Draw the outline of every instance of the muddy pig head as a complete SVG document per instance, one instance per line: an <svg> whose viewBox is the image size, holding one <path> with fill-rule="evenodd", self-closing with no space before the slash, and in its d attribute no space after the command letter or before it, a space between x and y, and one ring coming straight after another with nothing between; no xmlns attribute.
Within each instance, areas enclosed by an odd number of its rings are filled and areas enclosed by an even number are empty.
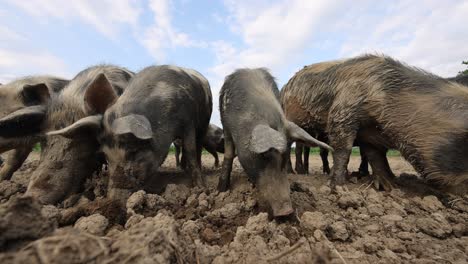
<svg viewBox="0 0 468 264"><path fill-rule="evenodd" d="M153 151L153 135L151 125L149 121L145 116L136 114L128 114L119 117L122 105L117 102L116 104L111 106L111 103L104 100L94 100L100 96L113 99L114 95L111 89L104 90L90 90L87 93L87 104L92 109L99 110L96 115L86 117L63 129L48 134L59 135L70 139L87 138L88 143L95 140L100 144L100 150L104 152L108 165L110 175L108 189L108 197L115 200L125 203L129 195L145 181L145 177L155 170L159 166L156 166Z"/></svg>
<svg viewBox="0 0 468 264"><path fill-rule="evenodd" d="M273 216L277 217L289 215L294 212L290 197L290 188L287 176L286 167L289 156L288 142L297 141L310 146L321 146L331 150L329 146L322 142L317 140L292 122L286 121L284 128L276 130L269 126L265 125L257 125L254 129L251 136L249 150L256 154L258 166L260 170L255 181L261 199L267 203L271 209Z"/></svg>
<svg viewBox="0 0 468 264"><path fill-rule="evenodd" d="M224 135L223 130L219 127L213 124L209 124L209 126L204 140L204 144L212 146L216 149L217 152L224 153Z"/></svg>
<svg viewBox="0 0 468 264"><path fill-rule="evenodd" d="M17 141L24 141L32 137L38 137L42 123L45 117L46 110L46 106L51 97L48 87L45 83L40 83L30 84L18 81L0 86L0 147L1 151L5 151L11 149L16 145Z"/></svg>
<svg viewBox="0 0 468 264"><path fill-rule="evenodd" d="M54 204L61 201L71 194L81 191L85 179L98 169L99 163L98 151L99 147L96 136L99 131L100 117L106 107L95 107L98 101L100 105L109 105L116 101L117 96L110 97L105 91L113 89L104 74L99 74L90 81L81 84L86 86L84 99L72 93L61 94L51 101L44 116L39 115L40 111L25 112L22 117L19 117L20 123L36 122L42 122L39 126L39 131L44 137L41 144L42 151L41 156L41 163L33 173L26 194L34 197L44 204ZM94 127L83 126L83 119L98 124ZM59 134L65 135L63 137L57 136Z"/></svg>
<svg viewBox="0 0 468 264"><path fill-rule="evenodd" d="M142 187L147 180L147 176L155 174L159 166L157 159L155 156L153 134L151 123L145 116L137 114L129 114L116 118L115 109L109 109L104 118L104 131L102 139L102 149L108 159L110 171L110 176L108 190L108 196L112 199L125 203L132 191Z"/></svg>

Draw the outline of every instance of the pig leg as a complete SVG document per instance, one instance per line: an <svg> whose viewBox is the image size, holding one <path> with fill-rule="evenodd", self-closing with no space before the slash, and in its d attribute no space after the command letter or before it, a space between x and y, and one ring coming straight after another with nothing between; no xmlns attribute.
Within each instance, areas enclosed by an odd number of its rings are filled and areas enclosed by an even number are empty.
<svg viewBox="0 0 468 264"><path fill-rule="evenodd" d="M328 159L328 150L324 148L320 148L320 155L322 162L322 169L324 174L330 174L330 169Z"/></svg>
<svg viewBox="0 0 468 264"><path fill-rule="evenodd" d="M175 153L176 167L180 167L181 166L180 163L180 158L179 160L180 154L180 146L179 146L175 144L174 145L175 149Z"/></svg>
<svg viewBox="0 0 468 264"><path fill-rule="evenodd" d="M203 148L201 142L200 144L201 140L197 140L196 155L197 153L197 163L200 170L202 169L202 152Z"/></svg>
<svg viewBox="0 0 468 264"><path fill-rule="evenodd" d="M295 154L296 158L295 169L297 174L305 174L303 163L303 155L302 157L303 151L303 145L299 143L296 142Z"/></svg>
<svg viewBox="0 0 468 264"><path fill-rule="evenodd" d="M211 148L209 147L210 148L205 148L212 156L213 154L213 156L215 160L214 168L215 166L215 168L219 167L219 160L218 155L216 149Z"/></svg>
<svg viewBox="0 0 468 264"><path fill-rule="evenodd" d="M334 132L330 134L330 145L334 148L333 157L333 164L331 179L331 185L332 189L336 189L336 185L344 185L347 173L347 168L349 161L356 133L351 131L343 132L338 128L329 130Z"/></svg>
<svg viewBox="0 0 468 264"><path fill-rule="evenodd" d="M223 192L228 190L230 186L230 180L233 160L235 156L235 148L233 140L230 134L226 129L224 130L225 138L224 143L225 147L224 158L223 162L222 173L219 180L218 187L218 191Z"/></svg>
<svg viewBox="0 0 468 264"><path fill-rule="evenodd" d="M1 168L0 173L0 180L10 180L14 172L19 169L26 159L31 151L32 151L32 146L27 146L29 147L22 147L15 149L10 152L6 161L3 167Z"/></svg>
<svg viewBox="0 0 468 264"><path fill-rule="evenodd" d="M304 150L303 156L304 158L304 168L305 174L309 174L309 161L310 147L304 146L303 150Z"/></svg>
<svg viewBox="0 0 468 264"><path fill-rule="evenodd" d="M182 150L184 154L182 154L185 159L186 164L187 168L187 172L191 175L193 184L195 186L201 187L205 187L205 180L201 173L200 167L198 161L198 153L199 147L198 149L197 139L195 131L195 128L192 126L186 128L184 137Z"/></svg>
<svg viewBox="0 0 468 264"><path fill-rule="evenodd" d="M374 177L374 186L378 189L383 189L386 191L391 191L394 185L392 182L394 181L395 177L390 168L386 155L386 150L379 149L373 146L364 143L362 147L368 159L372 169Z"/></svg>
<svg viewBox="0 0 468 264"><path fill-rule="evenodd" d="M361 150L360 153L361 158L361 162L359 168L359 175L361 176L365 176L369 175L368 162L367 156L365 154L363 150Z"/></svg>

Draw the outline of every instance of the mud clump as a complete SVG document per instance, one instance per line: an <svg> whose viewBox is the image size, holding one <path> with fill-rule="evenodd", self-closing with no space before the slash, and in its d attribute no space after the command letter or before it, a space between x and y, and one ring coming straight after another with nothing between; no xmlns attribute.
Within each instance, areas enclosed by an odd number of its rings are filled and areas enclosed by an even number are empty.
<svg viewBox="0 0 468 264"><path fill-rule="evenodd" d="M124 231L117 235L110 247L111 252L113 252L110 256L103 258L109 263L119 263L123 260L136 263L186 263L188 259L192 259L193 251L190 246L186 244L184 239L181 239L179 232L180 228L173 217L160 213L154 217L142 219L139 223L132 225L129 229Z"/></svg>
<svg viewBox="0 0 468 264"><path fill-rule="evenodd" d="M6 202L12 196L16 194L20 194L25 192L26 191L26 187L22 185L12 181L6 180L2 181L0 181L0 201Z"/></svg>
<svg viewBox="0 0 468 264"><path fill-rule="evenodd" d="M417 225L420 230L426 234L434 237L443 239L444 238L448 237L452 232L452 228L451 226L444 217L440 214L434 213L429 217L421 218L417 220Z"/></svg>
<svg viewBox="0 0 468 264"><path fill-rule="evenodd" d="M58 223L62 226L75 224L74 223L81 217L89 216L95 214L101 214L114 224L124 224L126 220L126 212L123 206L119 202L115 201L105 198L98 198L92 202L83 197L78 203L72 207L61 210L60 222Z"/></svg>
<svg viewBox="0 0 468 264"><path fill-rule="evenodd" d="M0 263L29 263L34 264L49 263L53 264L66 263L89 263L95 261L94 263L101 263L95 260L99 257L108 257L110 252L108 239L91 235L73 228L67 228L63 229L59 229L49 236L35 241L27 245L15 254L12 253L0 254Z"/></svg>
<svg viewBox="0 0 468 264"><path fill-rule="evenodd" d="M309 231L312 233L316 230L322 230L323 232L328 225L327 217L320 212L304 212L302 216L301 217L301 225L304 229Z"/></svg>
<svg viewBox="0 0 468 264"><path fill-rule="evenodd" d="M108 227L109 223L108 219L100 214L93 214L93 215L86 217L82 217L75 223L74 227L78 229L89 233L95 235L100 235L100 236L104 235L105 231Z"/></svg>
<svg viewBox="0 0 468 264"><path fill-rule="evenodd" d="M40 238L54 231L58 223L51 218L45 217L42 213L40 204L38 203L30 197L16 197L0 207L0 250L3 250L16 247L17 245Z"/></svg>

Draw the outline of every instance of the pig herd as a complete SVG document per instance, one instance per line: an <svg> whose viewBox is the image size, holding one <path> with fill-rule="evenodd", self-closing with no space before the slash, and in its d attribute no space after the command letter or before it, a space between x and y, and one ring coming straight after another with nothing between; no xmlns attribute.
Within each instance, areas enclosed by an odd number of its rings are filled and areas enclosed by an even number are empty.
<svg viewBox="0 0 468 264"><path fill-rule="evenodd" d="M26 194L45 204L59 203L71 195L82 192L85 180L106 164L109 174L107 197L123 204L132 192L158 182L158 169L164 161L172 143L176 148L176 161L191 178L194 186L206 189L206 181L201 169L202 147L215 156L215 167L219 164L217 152L225 152L218 184L218 191L229 190L233 160L236 156L253 185L274 216L287 216L294 212L290 198L290 190L287 173L292 170L290 158L291 144L296 141L296 172L303 173L308 171L308 147L320 146L324 172L329 173L332 187L345 184L349 159L353 146L359 146L362 154L361 174L368 174L368 162L372 170L375 187L389 190L395 185L396 179L390 168L386 154L389 149L397 149L428 184L444 191L457 194L466 194L468 185L468 89L464 78L445 79L397 61L387 56L365 55L345 60L324 62L307 66L296 73L280 91L273 76L265 69L240 69L227 76L220 92L219 103L222 129L210 123L213 102L211 90L208 80L195 70L167 65L147 67L136 74L124 68L111 65L99 65L85 69L71 80L50 76L26 77L0 86L0 152L10 151L0 171L0 180L9 180L25 160L35 144L41 143L40 165L33 171ZM327 159L328 151L332 151L333 165L331 170Z"/></svg>

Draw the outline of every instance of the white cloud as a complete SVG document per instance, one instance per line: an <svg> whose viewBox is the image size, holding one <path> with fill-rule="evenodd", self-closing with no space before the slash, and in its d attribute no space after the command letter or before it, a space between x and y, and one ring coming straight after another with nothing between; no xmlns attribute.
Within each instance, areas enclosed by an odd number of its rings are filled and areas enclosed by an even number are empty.
<svg viewBox="0 0 468 264"><path fill-rule="evenodd" d="M240 48L231 43L221 40L213 42L210 46L215 55L215 64L209 71L209 78L212 85L214 99L214 107L213 122L219 123L218 102L217 98L225 76L231 73L234 69L244 67L268 67L275 73L280 71L292 61L299 56L302 50L306 47L314 32L320 26L321 18L333 11L333 4L329 1L313 1L303 0L281 1L273 3L269 1L231 1L224 1L230 14L224 21L229 25L231 31L240 36L245 47Z"/></svg>
<svg viewBox="0 0 468 264"><path fill-rule="evenodd" d="M212 49L217 59L211 70L219 79L239 67L249 67L266 66L277 72L296 67L292 65L301 54L308 53L311 47L327 47L336 42L341 47L336 57L349 57L368 52L386 53L408 63L428 70L443 76L450 76L462 69L461 61L468 55L468 35L464 34L468 20L468 1L438 1L430 0L416 3L406 0L397 1L390 3L376 3L372 1L362 1L350 3L343 2L339 4L328 1L315 1L299 0L274 2L263 0L254 2L227 0L225 3L230 14L226 20L232 32L239 35L243 43L242 49L230 43L219 41L212 44ZM337 36L337 39L327 38L327 31L332 36ZM318 62L316 58L310 58L310 63Z"/></svg>
<svg viewBox="0 0 468 264"><path fill-rule="evenodd" d="M387 8L385 13L377 19L373 18L368 14L364 14L364 23L346 27L349 36L342 45L340 55L345 57L352 56L366 52L382 52L395 57L411 65L417 66L445 77L452 76L462 69L461 61L468 57L468 35L464 33L468 24L468 1L426 1L416 4L412 1L399 1L391 8ZM361 14L355 12L349 20L357 19Z"/></svg>
<svg viewBox="0 0 468 264"><path fill-rule="evenodd" d="M51 54L46 52L36 53L38 52L20 52L3 49L0 49L0 83L6 83L21 76L40 74L47 74L70 78L70 74L66 70L67 68L65 64L62 60Z"/></svg>
<svg viewBox="0 0 468 264"><path fill-rule="evenodd" d="M0 25L0 42L6 43L4 42L9 41L18 41L25 40L26 38L20 34L16 32L5 26Z"/></svg>
<svg viewBox="0 0 468 264"><path fill-rule="evenodd" d="M71 1L51 0L32 0L24 1L8 0L11 4L23 10L29 14L40 19L41 23L50 23L52 18L61 20L67 22L73 19L81 20L85 23L93 26L101 33L110 38L115 38L118 33L121 26L127 24L136 27L138 24L138 19L141 12L141 7L138 0L101 0L97 1L89 0L75 0Z"/></svg>
<svg viewBox="0 0 468 264"><path fill-rule="evenodd" d="M195 41L186 33L182 32L173 26L172 21L172 2L169 0L150 0L149 3L150 8L154 16L153 24L147 27L143 32L143 36L140 41L154 58L159 61L163 61L165 58L166 49L180 47L203 47L207 44L201 41Z"/></svg>
<svg viewBox="0 0 468 264"><path fill-rule="evenodd" d="M252 3L251 1L226 1L230 15L227 19L232 31L240 35L246 47L233 52L231 47L231 54L228 56L225 48L228 43L218 42L214 43L214 51L218 59L218 63L211 69L216 73L222 76L227 74L237 67L253 67L268 66L274 70L282 68L293 57L297 57L299 53L306 45L312 36L313 32L320 26L321 18L333 10L333 4L327 1L292 0L294 1L283 1L272 3L268 1L260 1Z"/></svg>

